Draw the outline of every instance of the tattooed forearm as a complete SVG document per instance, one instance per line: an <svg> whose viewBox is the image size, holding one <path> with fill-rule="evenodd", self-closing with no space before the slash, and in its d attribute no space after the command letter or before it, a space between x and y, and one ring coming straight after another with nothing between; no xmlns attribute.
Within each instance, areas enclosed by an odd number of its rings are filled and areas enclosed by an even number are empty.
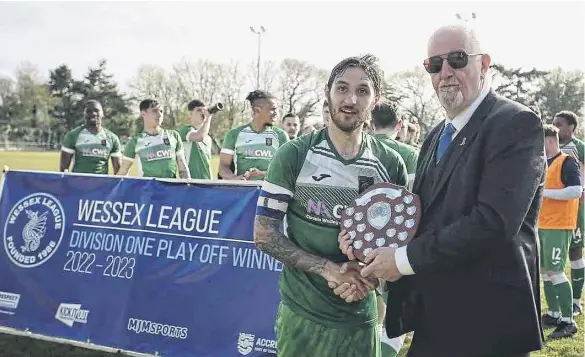
<svg viewBox="0 0 585 357"><path fill-rule="evenodd" d="M254 240L257 247L262 251L272 256L284 264L301 270L317 274L321 274L327 262L327 259L310 254L297 247L283 234L279 231L280 221L275 219L263 216L256 216L254 228Z"/></svg>

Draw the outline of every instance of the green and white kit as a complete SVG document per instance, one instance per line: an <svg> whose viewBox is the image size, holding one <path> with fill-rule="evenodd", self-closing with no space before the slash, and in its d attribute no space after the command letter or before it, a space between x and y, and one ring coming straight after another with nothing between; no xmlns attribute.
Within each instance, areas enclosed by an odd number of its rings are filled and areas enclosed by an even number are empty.
<svg viewBox="0 0 585 357"><path fill-rule="evenodd" d="M71 172L81 173L104 174L108 174L108 160L112 157L116 157L121 156L120 141L117 135L105 128L101 128L95 135L84 124L68 132L63 138L61 150L67 153L74 155L74 160Z"/></svg>
<svg viewBox="0 0 585 357"><path fill-rule="evenodd" d="M124 152L124 159L133 161L136 157L139 165L140 176L146 177L169 178L176 178L178 169L177 162L177 154L183 154L183 144L178 131L172 130L162 129L158 134L151 134L143 132L132 138L125 147Z"/></svg>
<svg viewBox="0 0 585 357"><path fill-rule="evenodd" d="M283 130L277 127L267 125L263 131L255 131L249 123L231 130L226 134L221 152L223 154L232 155L236 169L235 175L239 176L242 175L248 170L252 168L256 168L262 171L267 170L273 157L280 146L289 141L288 134Z"/></svg>

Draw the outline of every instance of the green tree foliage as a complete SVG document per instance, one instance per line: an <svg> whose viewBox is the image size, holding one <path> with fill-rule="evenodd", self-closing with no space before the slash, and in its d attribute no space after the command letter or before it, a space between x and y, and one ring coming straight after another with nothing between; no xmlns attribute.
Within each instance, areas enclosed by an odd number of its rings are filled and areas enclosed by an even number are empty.
<svg viewBox="0 0 585 357"><path fill-rule="evenodd" d="M584 97L584 80L582 71L565 71L561 68L557 68L549 73L541 79L541 83L535 97L543 118L548 122L552 121L555 114L563 110L570 110L576 113L581 117L583 115Z"/></svg>
<svg viewBox="0 0 585 357"><path fill-rule="evenodd" d="M235 126L250 120L250 109L244 99L248 91L255 89L256 66L236 62L218 63L203 59L192 61L182 59L169 69L150 64L142 64L132 82L128 93L123 92L108 69L107 60L101 60L80 78L75 78L67 64L60 65L48 72L45 79L33 64L23 63L12 76L0 75L0 140L7 142L44 143L45 147L57 148L62 136L69 130L83 123L83 105L89 98L102 102L105 115L104 126L118 134L123 142L143 129L138 109L139 101L146 98L157 99L164 107L164 127L173 129L188 122L187 103L193 99L200 99L209 105L219 102L224 103L225 111L215 114L210 133L216 144L220 145L226 132ZM584 83L582 71L566 71L559 68L549 72L536 69L508 68L501 64L494 64L492 68L493 80L492 86L497 93L526 105L538 108L544 120L551 122L553 114L561 110L571 110L583 116ZM278 63L271 61L262 64L261 87L278 96L281 116L290 111L298 114L301 119L310 118L319 120L324 86L329 72L304 61L289 58ZM396 103L410 120L420 124L423 135L445 116L437 100L428 75L420 65L412 70L390 74L385 78L382 97Z"/></svg>

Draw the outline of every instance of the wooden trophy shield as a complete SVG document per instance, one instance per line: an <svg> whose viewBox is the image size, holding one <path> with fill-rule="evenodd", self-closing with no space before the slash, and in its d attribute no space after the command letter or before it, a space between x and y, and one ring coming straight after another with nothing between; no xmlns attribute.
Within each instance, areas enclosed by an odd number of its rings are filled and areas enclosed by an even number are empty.
<svg viewBox="0 0 585 357"><path fill-rule="evenodd" d="M392 247L396 248L406 245L415 236L421 217L421 203L420 198L403 187L390 183L379 183L371 186L357 198L353 204L341 212L341 229L347 230L353 241L353 253L358 260L363 262L368 254L379 247Z"/></svg>

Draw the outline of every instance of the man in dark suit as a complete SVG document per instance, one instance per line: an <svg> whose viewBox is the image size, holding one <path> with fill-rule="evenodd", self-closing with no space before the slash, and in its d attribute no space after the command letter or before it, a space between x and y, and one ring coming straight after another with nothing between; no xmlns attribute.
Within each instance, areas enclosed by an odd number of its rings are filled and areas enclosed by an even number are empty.
<svg viewBox="0 0 585 357"><path fill-rule="evenodd" d="M541 120L528 108L499 96L490 89L488 71L491 59L484 53L474 32L462 25L442 27L434 33L428 44L428 59L423 62L447 117L430 132L421 148L413 191L420 196L423 206L422 218L416 236L407 246L396 249L379 248L368 256L361 275L389 281L386 317L386 328L389 338L415 331L408 357L509 357L526 356L542 347L537 225L545 172L544 138ZM346 235L340 239L340 248L352 259L351 241Z"/></svg>

